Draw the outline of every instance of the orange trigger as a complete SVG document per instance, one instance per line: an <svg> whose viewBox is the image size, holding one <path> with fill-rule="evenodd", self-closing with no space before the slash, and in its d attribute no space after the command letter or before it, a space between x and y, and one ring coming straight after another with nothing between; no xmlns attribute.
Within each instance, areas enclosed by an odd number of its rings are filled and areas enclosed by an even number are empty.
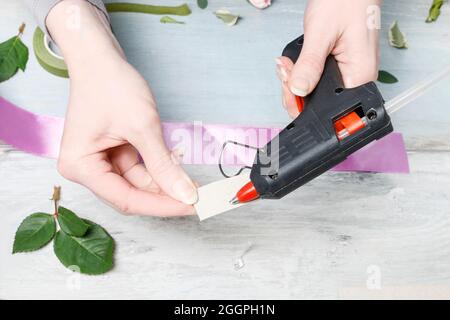
<svg viewBox="0 0 450 320"><path fill-rule="evenodd" d="M304 102L303 98L299 96L295 96L297 107L298 111L301 113L304 109Z"/></svg>
<svg viewBox="0 0 450 320"><path fill-rule="evenodd" d="M365 127L366 127L367 123L367 118L365 117L362 118L354 111L347 115L337 120L334 124L335 129L338 139L341 140L351 135Z"/></svg>

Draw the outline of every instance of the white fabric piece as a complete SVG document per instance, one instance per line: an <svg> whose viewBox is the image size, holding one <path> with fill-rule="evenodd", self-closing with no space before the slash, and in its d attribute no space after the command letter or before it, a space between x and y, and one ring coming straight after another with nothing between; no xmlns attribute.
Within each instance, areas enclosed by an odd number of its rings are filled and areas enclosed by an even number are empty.
<svg viewBox="0 0 450 320"><path fill-rule="evenodd" d="M243 172L238 176L214 182L210 184L198 188L199 201L195 204L195 208L201 221L239 207L240 207L246 204L237 204L235 205L228 203L246 183L250 181L249 176L250 172Z"/></svg>

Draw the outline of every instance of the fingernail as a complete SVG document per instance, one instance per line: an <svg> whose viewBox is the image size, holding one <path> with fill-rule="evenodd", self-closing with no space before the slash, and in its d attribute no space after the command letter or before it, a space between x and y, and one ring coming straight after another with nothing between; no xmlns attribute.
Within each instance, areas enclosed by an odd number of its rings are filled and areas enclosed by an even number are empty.
<svg viewBox="0 0 450 320"><path fill-rule="evenodd" d="M280 76L283 82L286 82L288 80L288 76L287 72L284 67L281 67L279 68Z"/></svg>
<svg viewBox="0 0 450 320"><path fill-rule="evenodd" d="M287 78L287 74L282 73L281 69L279 68L281 67L277 67L276 72L279 79L282 83L286 83L288 79Z"/></svg>
<svg viewBox="0 0 450 320"><path fill-rule="evenodd" d="M277 65L278 66L282 67L283 65L283 63L281 59L279 58L281 57L277 57L276 59L275 57L275 61Z"/></svg>
<svg viewBox="0 0 450 320"><path fill-rule="evenodd" d="M293 94L303 97L307 95L309 90L310 85L309 80L302 77L297 77L299 78L294 78L291 83L290 89Z"/></svg>
<svg viewBox="0 0 450 320"><path fill-rule="evenodd" d="M187 180L182 178L174 183L173 188L174 196L179 200L186 204L190 205L195 204L198 200L198 196L197 191L192 183Z"/></svg>

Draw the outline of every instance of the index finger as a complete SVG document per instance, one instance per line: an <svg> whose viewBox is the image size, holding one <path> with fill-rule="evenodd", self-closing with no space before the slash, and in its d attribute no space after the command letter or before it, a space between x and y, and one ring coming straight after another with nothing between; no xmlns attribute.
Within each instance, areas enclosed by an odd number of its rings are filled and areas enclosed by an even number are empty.
<svg viewBox="0 0 450 320"><path fill-rule="evenodd" d="M195 214L195 211L193 207L173 199L168 196L137 189L129 183L121 176L112 172L104 172L90 177L88 181L82 182L87 187L98 196L125 214L135 215L154 216L166 217L173 216L183 216Z"/></svg>

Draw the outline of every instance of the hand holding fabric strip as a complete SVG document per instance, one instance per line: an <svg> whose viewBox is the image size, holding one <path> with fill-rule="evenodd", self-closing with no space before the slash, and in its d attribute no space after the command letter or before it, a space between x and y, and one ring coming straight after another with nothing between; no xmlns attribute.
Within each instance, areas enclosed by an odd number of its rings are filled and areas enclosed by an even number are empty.
<svg viewBox="0 0 450 320"><path fill-rule="evenodd" d="M164 144L160 121L153 96L145 80L126 60L123 52L112 34L108 23L104 15L88 2L79 0L66 0L54 6L47 19L47 27L62 52L68 67L70 78L70 99L67 113L58 166L60 172L64 177L86 186L101 198L126 214L168 216L192 214L194 210L193 205L197 200L196 187ZM79 24L68 23L72 17L67 17L74 12L79 15L79 19L71 19ZM140 163L139 153L142 157L145 164ZM76 6L77 10L69 10L70 6Z"/></svg>

